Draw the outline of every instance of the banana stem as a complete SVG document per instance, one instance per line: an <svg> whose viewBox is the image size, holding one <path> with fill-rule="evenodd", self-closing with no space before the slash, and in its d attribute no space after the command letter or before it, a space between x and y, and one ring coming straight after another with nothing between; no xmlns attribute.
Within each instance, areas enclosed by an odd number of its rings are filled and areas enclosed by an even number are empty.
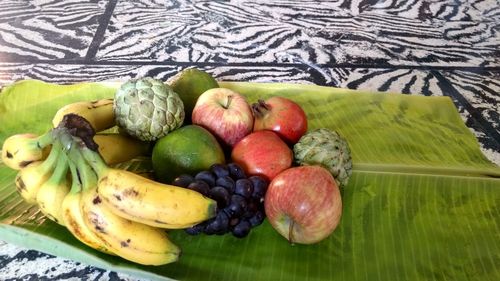
<svg viewBox="0 0 500 281"><path fill-rule="evenodd" d="M72 184L71 188L70 193L78 193L82 191L82 182L79 171L78 171L76 163L74 160L75 156L74 157L75 152L79 152L74 148L70 148L68 152L67 160L71 174L72 180Z"/></svg>
<svg viewBox="0 0 500 281"><path fill-rule="evenodd" d="M41 149L42 149L51 144L54 142L54 137L53 132L52 130L42 135L35 139L35 143L38 148Z"/></svg>
<svg viewBox="0 0 500 281"><path fill-rule="evenodd" d="M79 148L80 151L82 156L95 172L99 178L108 170L110 169L105 162L99 153L95 152L88 148L84 145L80 145Z"/></svg>
<svg viewBox="0 0 500 281"><path fill-rule="evenodd" d="M97 187L97 176L92 167L90 166L82 155L80 151L78 151L78 157L76 160L77 164L77 168L80 173L83 187L83 190L86 190Z"/></svg>
<svg viewBox="0 0 500 281"><path fill-rule="evenodd" d="M54 172L51 176L49 180L49 181L54 183L59 184L64 180L66 179L69 166L68 165L68 161L67 157L65 153L59 153L56 166Z"/></svg>
<svg viewBox="0 0 500 281"><path fill-rule="evenodd" d="M56 130L55 135L67 152L69 161L72 165L71 170L73 178L73 181L78 181L81 185L80 189L85 190L96 186L98 177L104 174L109 168L99 153L88 148L85 142L81 138L73 136L65 127L59 127L55 129ZM75 175L78 177L75 179Z"/></svg>
<svg viewBox="0 0 500 281"><path fill-rule="evenodd" d="M98 153L88 149L86 145L79 137L74 137L66 128L58 128L57 137L66 151L70 165L73 181L79 185L77 187L73 183L71 192L77 192L96 187L97 183L97 177L96 173L103 172L108 168L103 160ZM86 152L90 160L84 157Z"/></svg>
<svg viewBox="0 0 500 281"><path fill-rule="evenodd" d="M59 156L61 152L61 146L59 142L55 142L51 150L49 155L45 161L40 165L40 169L44 172L47 172L54 169L57 163Z"/></svg>

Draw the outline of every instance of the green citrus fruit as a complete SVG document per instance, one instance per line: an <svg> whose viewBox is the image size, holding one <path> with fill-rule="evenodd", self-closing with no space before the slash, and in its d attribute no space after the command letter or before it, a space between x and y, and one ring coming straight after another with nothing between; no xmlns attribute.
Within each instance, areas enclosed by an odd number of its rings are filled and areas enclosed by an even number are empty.
<svg viewBox="0 0 500 281"><path fill-rule="evenodd" d="M199 171L206 170L213 164L218 163L223 164L225 160L223 151L220 145L212 134L208 130L196 125L188 125L178 129L159 139L154 146L152 154L152 162L156 177L161 182L169 184L178 176L182 174L189 174L193 175Z"/></svg>
<svg viewBox="0 0 500 281"><path fill-rule="evenodd" d="M184 106L185 114L185 118L186 122L190 122L191 118L192 111L194 107L199 96L206 91L213 88L218 88L219 86L216 80L208 73L198 69L194 68L186 69L169 79L168 83L173 90L177 93L183 102Z"/></svg>

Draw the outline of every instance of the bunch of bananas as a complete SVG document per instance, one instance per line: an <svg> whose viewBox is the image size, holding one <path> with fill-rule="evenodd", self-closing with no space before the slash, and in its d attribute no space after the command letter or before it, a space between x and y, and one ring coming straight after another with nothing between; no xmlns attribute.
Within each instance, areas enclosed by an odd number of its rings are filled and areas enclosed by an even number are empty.
<svg viewBox="0 0 500 281"><path fill-rule="evenodd" d="M160 265L176 261L180 254L180 249L168 239L165 229L176 229L189 227L211 218L216 214L216 202L194 191L162 184L125 170L110 168L108 165L125 161L144 153L144 143L119 135L95 135L95 130L102 130L114 125L112 118L112 110L104 101L100 103L79 103L62 108L63 118L59 112L54 119L55 128L41 136L26 134L13 136L6 140L2 149L2 160L8 166L19 171L15 181L18 191L27 202L36 203L46 217L65 227L81 242L95 249L108 254L116 255L134 262L147 265ZM108 110L103 110L103 106L108 106ZM79 114L67 114L70 112L78 112Z"/></svg>

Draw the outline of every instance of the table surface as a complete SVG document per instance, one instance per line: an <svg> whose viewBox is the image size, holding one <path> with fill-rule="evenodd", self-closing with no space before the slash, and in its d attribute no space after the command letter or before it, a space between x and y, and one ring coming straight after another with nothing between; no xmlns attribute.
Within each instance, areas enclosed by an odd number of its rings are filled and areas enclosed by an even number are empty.
<svg viewBox="0 0 500 281"><path fill-rule="evenodd" d="M102 0L96 1L76 0L12 1L3 1L0 10L0 87L21 79L33 78L60 83L71 83L83 81L123 80L143 76L151 76L165 80L185 67L195 67L208 71L220 80L235 81L308 83L346 88L431 96L447 96L452 99L464 121L480 142L481 150L493 162L500 166L500 0L433 0L397 1L393 0L281 1L185 1L144 0L136 1ZM0 280L137 280L126 275L108 271L22 248L0 241Z"/></svg>

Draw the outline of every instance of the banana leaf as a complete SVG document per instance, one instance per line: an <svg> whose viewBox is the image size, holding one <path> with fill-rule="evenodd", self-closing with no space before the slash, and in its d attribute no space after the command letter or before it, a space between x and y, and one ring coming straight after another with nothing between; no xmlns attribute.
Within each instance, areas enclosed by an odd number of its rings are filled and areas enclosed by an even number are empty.
<svg viewBox="0 0 500 281"><path fill-rule="evenodd" d="M0 239L23 246L88 264L152 280L176 279L181 280L500 280L500 168L489 162L480 151L477 141L464 124L450 99L446 97L428 97L381 93L371 93L310 85L220 82L221 86L233 89L245 95L250 102L276 95L288 97L302 105L308 117L310 129L325 127L336 130L347 139L352 151L354 170L348 185L342 192L343 212L341 223L330 237L314 245L291 245L274 231L268 222L256 228L244 240L229 236L190 236L181 231L170 231L169 237L183 249L183 255L177 263L156 267L139 265L89 249L74 239L66 229L44 218L35 206L24 203L18 195L13 183L16 172L0 164ZM11 134L30 132L40 134L50 129L52 117L59 107L74 101L113 97L118 83L84 83L73 85L56 85L34 80L27 80L5 87L0 94L0 144ZM133 161L122 168L137 169L142 166Z"/></svg>

